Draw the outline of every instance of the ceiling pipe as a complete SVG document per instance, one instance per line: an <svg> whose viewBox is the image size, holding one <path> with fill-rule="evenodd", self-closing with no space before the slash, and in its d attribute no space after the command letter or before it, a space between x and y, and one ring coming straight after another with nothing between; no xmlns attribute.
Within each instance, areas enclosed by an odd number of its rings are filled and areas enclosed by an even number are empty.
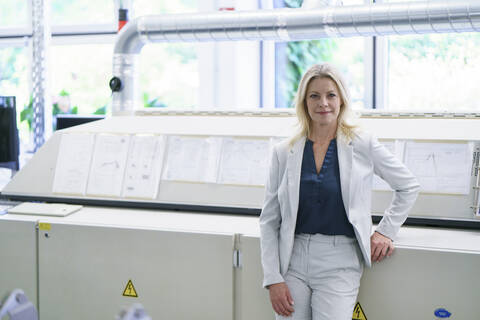
<svg viewBox="0 0 480 320"><path fill-rule="evenodd" d="M138 56L144 45L150 42L191 42L216 41L261 40L291 41L338 37L401 35L434 33L469 32L480 31L480 0L440 0L438 1L395 3L377 3L369 5L324 7L317 9L284 9L232 12L227 11L208 13L147 16L140 17L128 23L119 34L115 45L113 73L116 78L120 80L120 84L113 93L112 115L133 115L138 94L137 85Z"/></svg>

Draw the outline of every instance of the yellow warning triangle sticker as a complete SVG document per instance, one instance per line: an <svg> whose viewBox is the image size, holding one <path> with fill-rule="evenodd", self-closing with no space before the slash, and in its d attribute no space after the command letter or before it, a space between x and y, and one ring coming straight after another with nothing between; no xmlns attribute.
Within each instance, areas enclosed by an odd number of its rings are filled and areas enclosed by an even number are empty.
<svg viewBox="0 0 480 320"><path fill-rule="evenodd" d="M131 280L129 280L123 293L123 296L129 297L133 297L137 298L138 296L134 286Z"/></svg>
<svg viewBox="0 0 480 320"><path fill-rule="evenodd" d="M352 320L367 320L367 319L361 306L359 302L357 302L354 309L352 317Z"/></svg>

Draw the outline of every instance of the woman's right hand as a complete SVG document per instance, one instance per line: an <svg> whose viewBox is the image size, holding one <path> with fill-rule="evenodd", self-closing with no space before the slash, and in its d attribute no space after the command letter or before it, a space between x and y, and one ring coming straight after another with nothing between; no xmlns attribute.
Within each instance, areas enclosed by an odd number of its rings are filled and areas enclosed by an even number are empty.
<svg viewBox="0 0 480 320"><path fill-rule="evenodd" d="M273 308L277 314L288 317L294 310L293 308L294 302L290 294L290 292L285 282L273 284L268 287L270 296L271 303Z"/></svg>

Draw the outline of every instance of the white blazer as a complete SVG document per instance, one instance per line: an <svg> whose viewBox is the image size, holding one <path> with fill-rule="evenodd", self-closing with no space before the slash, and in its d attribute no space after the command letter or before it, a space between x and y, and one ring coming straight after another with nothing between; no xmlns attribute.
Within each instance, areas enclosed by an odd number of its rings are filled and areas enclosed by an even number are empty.
<svg viewBox="0 0 480 320"><path fill-rule="evenodd" d="M371 194L373 177L374 173L386 181L395 192L390 206L385 210L384 215L376 230L389 238L394 239L415 201L420 188L417 180L410 171L373 136L364 132L356 133L352 141L338 134L337 141L337 147L342 197L348 218L353 227L366 264L371 267L371 259L370 238L372 230L371 209ZM261 247L262 264L264 273L263 286L283 282L289 265L293 246L299 198L299 191L302 160L306 137L297 140L292 147L287 140L276 145L273 149L269 173L266 184L264 205L260 217Z"/></svg>

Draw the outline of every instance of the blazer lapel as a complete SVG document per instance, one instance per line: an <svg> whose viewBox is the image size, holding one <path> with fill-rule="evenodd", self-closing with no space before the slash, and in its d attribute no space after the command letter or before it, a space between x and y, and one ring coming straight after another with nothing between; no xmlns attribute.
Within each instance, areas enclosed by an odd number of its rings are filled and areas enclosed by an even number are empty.
<svg viewBox="0 0 480 320"><path fill-rule="evenodd" d="M289 152L287 161L288 187L288 191L291 208L291 213L294 218L294 222L298 213L299 194L300 180L304 146L305 146L306 138L302 137L295 143Z"/></svg>
<svg viewBox="0 0 480 320"><path fill-rule="evenodd" d="M343 203L348 217L350 216L349 210L350 206L350 192L352 172L353 156L353 147L351 141L347 141L345 137L337 137L337 148L341 187Z"/></svg>

